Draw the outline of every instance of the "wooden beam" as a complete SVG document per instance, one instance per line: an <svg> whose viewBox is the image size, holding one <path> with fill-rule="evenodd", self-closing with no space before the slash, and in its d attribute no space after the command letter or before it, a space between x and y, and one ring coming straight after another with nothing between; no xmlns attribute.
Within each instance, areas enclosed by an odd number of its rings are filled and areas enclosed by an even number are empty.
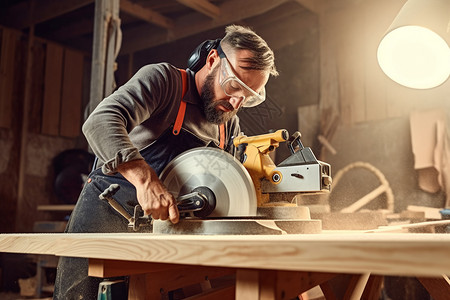
<svg viewBox="0 0 450 300"><path fill-rule="evenodd" d="M211 3L207 0L178 0L176 1L199 12L214 19L220 18L219 17L221 12L219 7Z"/></svg>
<svg viewBox="0 0 450 300"><path fill-rule="evenodd" d="M14 80L16 56L16 46L18 38L18 34L11 30L5 28L2 31L0 49L0 120L0 127L7 128L11 128L14 96Z"/></svg>
<svg viewBox="0 0 450 300"><path fill-rule="evenodd" d="M45 70L46 50L45 43L42 42L35 38L33 46L33 57L32 76L31 91L31 95L33 95L33 100L30 104L29 118L29 132L35 134L40 134L41 130L42 118L42 109L43 103Z"/></svg>
<svg viewBox="0 0 450 300"><path fill-rule="evenodd" d="M348 231L316 234L260 235L157 235L124 233L48 234L0 234L0 252L45 254L78 257L181 264L188 264L234 268L261 268L279 270L344 273L357 274L370 272L374 274L412 276L440 276L450 271L450 235L444 234L375 233L371 234Z"/></svg>
<svg viewBox="0 0 450 300"><path fill-rule="evenodd" d="M166 264L160 263L142 262L114 260L94 259L89 259L89 276L98 277L116 277L130 275L140 274L145 273L154 273L164 271L171 271L183 268L185 268L185 266L178 264Z"/></svg>
<svg viewBox="0 0 450 300"><path fill-rule="evenodd" d="M29 27L32 24L38 24L57 17L79 8L85 6L94 2L94 0L61 0L57 1L51 0L40 0L39 5L35 5L31 19L28 12L30 9L29 1L21 2L5 10L0 13L0 19L3 19L4 24L12 27L21 29Z"/></svg>
<svg viewBox="0 0 450 300"><path fill-rule="evenodd" d="M117 26L114 20L118 20L119 10L119 0L97 0L95 8L94 34L92 58L92 63L89 110L88 113L92 112L95 108L105 97L109 95L112 90L113 82L111 80L113 76L109 73L112 72L115 58L114 55L110 55L111 49L109 48L111 44L115 44L116 38L118 38L118 34L111 36L111 32L113 31L113 26ZM116 27L115 30L119 30L121 29Z"/></svg>
<svg viewBox="0 0 450 300"><path fill-rule="evenodd" d="M259 299L259 272L256 270L247 270L238 270L236 276L236 296L237 294L236 300L241 300L250 299L255 300Z"/></svg>
<svg viewBox="0 0 450 300"><path fill-rule="evenodd" d="M173 30L165 31L154 31L150 37L148 33L151 28L145 26L124 32L124 36L123 45L121 50L121 54L126 54L160 45L164 43L170 42L206 31L215 28L243 20L252 17L263 14L289 1L287 0L248 0L244 1L238 0L226 1L219 7L221 12L220 17L214 20L203 20L199 21L197 13L182 17L175 22L175 26Z"/></svg>
<svg viewBox="0 0 450 300"><path fill-rule="evenodd" d="M294 0L303 6L307 9L314 13L319 14L322 12L323 8L323 0Z"/></svg>
<svg viewBox="0 0 450 300"><path fill-rule="evenodd" d="M32 91L31 87L33 75L32 73L33 69L33 50L35 26L32 22L28 34L26 64L26 69L23 88L24 90L24 96L21 123L20 145L19 152L20 156L19 163L19 167L17 193L17 204L15 224L15 230L18 232L24 232L26 222L22 221L31 215L30 211L33 206L31 199L25 197L25 191L27 190L26 179L28 162L27 158L28 148L29 118L30 104L33 99ZM34 9L36 5L35 0L31 0L29 13L27 17L31 19Z"/></svg>
<svg viewBox="0 0 450 300"><path fill-rule="evenodd" d="M120 0L120 10L133 16L143 20L149 23L154 24L163 28L169 29L174 27L174 24L172 20L162 15L157 12L138 4L132 2L128 0Z"/></svg>

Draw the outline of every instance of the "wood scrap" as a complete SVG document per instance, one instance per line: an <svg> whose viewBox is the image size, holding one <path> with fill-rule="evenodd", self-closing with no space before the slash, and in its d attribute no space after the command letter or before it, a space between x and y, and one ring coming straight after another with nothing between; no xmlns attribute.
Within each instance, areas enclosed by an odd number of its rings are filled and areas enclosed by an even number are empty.
<svg viewBox="0 0 450 300"><path fill-rule="evenodd" d="M450 225L450 220L444 220L440 221L431 221L416 223L410 224L406 224L390 226L383 226L376 229L364 231L367 233L386 232L405 232L410 229L414 229L428 227L432 227Z"/></svg>
<svg viewBox="0 0 450 300"><path fill-rule="evenodd" d="M436 208L423 206L409 205L408 204L407 209L408 211L415 212L423 212L426 219L442 219L442 217L440 213L440 210L442 210L442 208Z"/></svg>

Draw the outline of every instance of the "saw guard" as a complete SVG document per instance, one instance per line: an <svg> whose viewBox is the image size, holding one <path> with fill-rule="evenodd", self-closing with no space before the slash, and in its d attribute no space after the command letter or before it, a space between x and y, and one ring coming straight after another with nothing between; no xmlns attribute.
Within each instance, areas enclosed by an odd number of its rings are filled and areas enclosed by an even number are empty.
<svg viewBox="0 0 450 300"><path fill-rule="evenodd" d="M257 212L257 199L254 184L246 168L236 159L228 153L220 149L214 148L202 147L192 149L184 152L173 159L165 168L160 175L160 179L172 194L177 198L182 195L189 193L198 186L205 186L211 189L214 193L216 197L216 208L209 217L242 216L256 216Z"/></svg>

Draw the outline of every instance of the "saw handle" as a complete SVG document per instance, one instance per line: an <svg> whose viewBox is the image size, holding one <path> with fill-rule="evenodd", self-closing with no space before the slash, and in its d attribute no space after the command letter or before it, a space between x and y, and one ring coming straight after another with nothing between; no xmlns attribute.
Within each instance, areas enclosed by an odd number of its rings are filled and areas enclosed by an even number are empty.
<svg viewBox="0 0 450 300"><path fill-rule="evenodd" d="M287 146L293 155L296 151L295 150L296 146L295 143L299 144L297 145L299 149L297 151L302 150L304 147L301 141L301 133L298 131L295 132L295 133L291 135L287 142Z"/></svg>
<svg viewBox="0 0 450 300"><path fill-rule="evenodd" d="M132 217L123 207L123 206L118 203L113 197L120 188L119 184L111 184L108 188L104 190L104 192L99 195L100 199L108 202L110 206L123 216L129 222L128 225L129 228L133 229L133 231L139 231L143 227L151 227L151 220L149 216L145 216L143 210L139 204L135 206L134 210L134 214Z"/></svg>
<svg viewBox="0 0 450 300"><path fill-rule="evenodd" d="M177 207L180 213L189 213L202 211L206 207L208 214L215 208L215 199L214 194L206 187L198 187L188 194L180 196L177 200ZM113 197L120 188L119 184L112 184L99 195L99 199L106 201L129 222L128 227L132 228L134 231L138 231L142 227L151 225L151 220L148 215L144 215L142 208L138 203L135 207L133 216L130 215ZM214 199L209 200L209 198L203 193L208 193L209 190L209 197Z"/></svg>
<svg viewBox="0 0 450 300"><path fill-rule="evenodd" d="M288 130L281 129L271 133L261 135L253 136L248 137L244 135L238 136L234 138L233 142L236 147L241 144L245 143L246 144L252 144L257 147L264 146L273 146L278 147L279 142L283 142L287 140L289 136Z"/></svg>
<svg viewBox="0 0 450 300"><path fill-rule="evenodd" d="M106 201L118 212L130 222L132 221L132 216L116 201L113 197L115 194L120 188L121 187L117 184L111 184L104 192L99 195L99 199Z"/></svg>

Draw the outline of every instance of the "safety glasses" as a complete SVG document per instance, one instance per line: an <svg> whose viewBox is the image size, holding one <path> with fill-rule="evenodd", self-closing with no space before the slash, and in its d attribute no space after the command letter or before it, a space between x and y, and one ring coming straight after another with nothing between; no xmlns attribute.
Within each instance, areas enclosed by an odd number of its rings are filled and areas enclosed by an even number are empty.
<svg viewBox="0 0 450 300"><path fill-rule="evenodd" d="M225 54L222 49L220 44L217 49L221 62L219 77L219 82L224 92L227 96L242 99L242 103L241 106L246 107L251 107L261 104L265 99L265 88L263 87L260 93L255 92L254 90L249 87L235 75Z"/></svg>

